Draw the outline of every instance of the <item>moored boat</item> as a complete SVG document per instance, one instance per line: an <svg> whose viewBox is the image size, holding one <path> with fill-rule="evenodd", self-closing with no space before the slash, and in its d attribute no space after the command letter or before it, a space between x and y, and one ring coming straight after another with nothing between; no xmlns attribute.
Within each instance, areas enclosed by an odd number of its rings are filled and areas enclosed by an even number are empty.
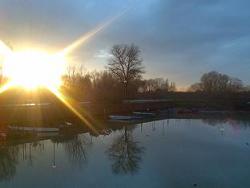
<svg viewBox="0 0 250 188"><path fill-rule="evenodd" d="M112 120L118 120L125 121L136 120L141 119L141 117L133 115L132 116L130 115L111 115L108 117Z"/></svg>
<svg viewBox="0 0 250 188"><path fill-rule="evenodd" d="M156 113L150 112L133 112L133 114L137 116L148 117L152 117L156 116Z"/></svg>
<svg viewBox="0 0 250 188"><path fill-rule="evenodd" d="M8 126L9 130L13 131L17 131L32 132L58 132L59 130L59 128L55 128L39 127L28 127L12 126Z"/></svg>

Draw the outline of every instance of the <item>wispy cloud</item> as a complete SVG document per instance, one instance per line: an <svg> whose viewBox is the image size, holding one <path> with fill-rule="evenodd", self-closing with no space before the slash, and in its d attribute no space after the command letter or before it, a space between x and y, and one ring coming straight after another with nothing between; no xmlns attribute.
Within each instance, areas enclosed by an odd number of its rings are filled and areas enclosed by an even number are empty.
<svg viewBox="0 0 250 188"><path fill-rule="evenodd" d="M113 56L106 50L102 49L103 50L99 50L94 56L96 58L100 58L107 59Z"/></svg>

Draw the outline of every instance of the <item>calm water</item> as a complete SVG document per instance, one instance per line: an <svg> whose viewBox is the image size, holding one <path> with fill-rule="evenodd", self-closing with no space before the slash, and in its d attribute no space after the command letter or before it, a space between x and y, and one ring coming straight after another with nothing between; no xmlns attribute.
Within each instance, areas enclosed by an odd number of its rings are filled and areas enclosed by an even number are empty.
<svg viewBox="0 0 250 188"><path fill-rule="evenodd" d="M127 127L114 131L106 131L107 135L103 135L95 137L87 133L73 136L68 138L61 138L57 137L47 140L8 147L1 147L0 152L0 187L7 188L46 188L58 187L63 188L94 187L103 187L107 188L116 187L123 188L127 187L164 188L168 187L175 188L200 187L205 188L246 188L250 187L250 130L249 123L240 121L229 120L225 121L201 120L177 120L173 119L146 123Z"/></svg>

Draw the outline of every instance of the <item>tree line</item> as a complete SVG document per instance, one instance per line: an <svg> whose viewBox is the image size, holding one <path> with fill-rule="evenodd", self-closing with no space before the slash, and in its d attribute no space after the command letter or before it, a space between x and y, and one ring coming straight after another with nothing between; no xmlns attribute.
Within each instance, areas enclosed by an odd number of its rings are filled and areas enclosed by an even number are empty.
<svg viewBox="0 0 250 188"><path fill-rule="evenodd" d="M212 71L202 75L199 82L193 84L189 87L188 91L195 92L217 93L223 93L227 92L231 93L240 92L249 91L249 87L244 85L242 81L240 79L229 76L230 75L220 73L216 71Z"/></svg>
<svg viewBox="0 0 250 188"><path fill-rule="evenodd" d="M125 44L119 44L112 47L110 51L111 56L104 71L97 71L85 73L81 66L75 67L69 67L69 72L64 76L65 85L73 95L79 96L82 98L91 98L95 100L109 101L112 100L120 100L126 98L133 98L137 96L143 96L148 95L156 97L159 96L165 96L170 92L176 92L177 88L175 83L163 78L158 78L144 79L143 75L145 72L145 68L142 64L143 60L141 56L141 51L139 47L133 44L129 45ZM211 71L202 75L199 82L193 84L188 88L187 92L221 93L228 92L233 93L238 92L249 91L249 87L245 86L241 80L215 71Z"/></svg>
<svg viewBox="0 0 250 188"><path fill-rule="evenodd" d="M168 93L177 91L177 87L175 83L166 78L152 78L148 79L142 78L145 72L145 68L142 63L143 61L140 48L133 44L117 44L112 47L110 51L110 57L104 70L102 71L97 71L87 72L81 65L69 66L63 78L63 83L62 89L67 94L79 100L113 101L120 101L123 99L134 98L140 96L153 96L157 98L159 96L166 96ZM235 92L250 91L249 87L245 86L241 80L215 71L211 71L202 75L199 82L193 84L188 88L187 92L221 93L226 92ZM6 81L4 77L1 80L2 83Z"/></svg>
<svg viewBox="0 0 250 188"><path fill-rule="evenodd" d="M133 44L129 45L125 44L121 44L119 45L114 45L110 51L111 57L108 61L105 70L101 71L85 72L83 66L74 66L68 67L67 74L63 76L64 84L63 89L74 97L82 99L90 99L104 101L118 101L122 99L136 97L138 93L143 94L149 94L153 95L159 93L165 93L172 92L176 91L176 86L174 82L170 82L168 79L160 78L144 79L143 75L145 72L145 68L142 64L143 60L141 56L141 51L138 46Z"/></svg>

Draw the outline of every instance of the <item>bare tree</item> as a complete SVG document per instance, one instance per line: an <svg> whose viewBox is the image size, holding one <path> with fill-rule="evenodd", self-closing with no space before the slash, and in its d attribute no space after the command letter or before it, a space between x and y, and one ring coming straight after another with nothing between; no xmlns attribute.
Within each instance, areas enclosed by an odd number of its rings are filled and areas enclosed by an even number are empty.
<svg viewBox="0 0 250 188"><path fill-rule="evenodd" d="M125 98L126 96L127 98L127 89L130 82L141 77L141 76L144 72L144 68L142 65L142 59L140 56L140 51L139 47L136 46L132 44L133 45L126 45L121 44L119 45L114 45L111 50L111 54L112 56L108 64L107 68L120 82L123 85Z"/></svg>
<svg viewBox="0 0 250 188"><path fill-rule="evenodd" d="M189 92L199 92L203 91L202 84L200 83L195 83L191 85L188 89Z"/></svg>
<svg viewBox="0 0 250 188"><path fill-rule="evenodd" d="M177 89L176 90L176 86L175 82L171 82L169 88L170 93L171 92L175 92Z"/></svg>
<svg viewBox="0 0 250 188"><path fill-rule="evenodd" d="M238 92L243 90L243 85L242 81L237 78L230 77L229 75L224 74L214 71L213 71L203 74L200 80L200 83L193 84L189 89L191 91L202 91L210 93L227 92Z"/></svg>
<svg viewBox="0 0 250 188"><path fill-rule="evenodd" d="M163 78L156 78L152 79L145 80L144 79L143 92L153 93L157 91L161 91L168 92L170 87L168 79L164 80Z"/></svg>
<svg viewBox="0 0 250 188"><path fill-rule="evenodd" d="M91 76L82 65L71 65L73 66L68 66L66 70L66 74L63 77L63 85L64 91L71 95L72 97L77 98L80 100L86 100L90 98L92 90L92 83Z"/></svg>

